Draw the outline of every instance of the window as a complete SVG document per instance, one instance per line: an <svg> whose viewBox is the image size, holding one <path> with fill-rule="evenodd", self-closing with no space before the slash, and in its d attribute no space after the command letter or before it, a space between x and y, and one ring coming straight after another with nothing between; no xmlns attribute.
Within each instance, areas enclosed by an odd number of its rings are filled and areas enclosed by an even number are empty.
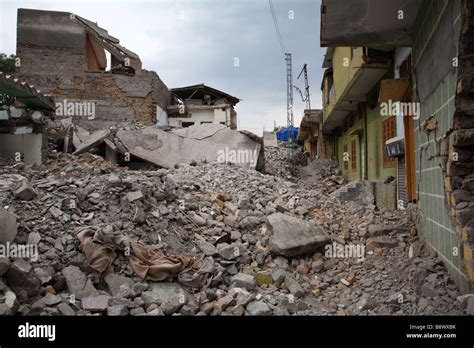
<svg viewBox="0 0 474 348"><path fill-rule="evenodd" d="M356 171L357 169L357 165L356 148L356 140L352 140L351 145L351 163L352 171Z"/></svg>
<svg viewBox="0 0 474 348"><path fill-rule="evenodd" d="M347 157L348 153L348 145L346 144L345 143L343 149L344 153L343 153L344 169L346 171L348 171L348 161L344 159L348 158Z"/></svg>
<svg viewBox="0 0 474 348"><path fill-rule="evenodd" d="M355 54L358 47L351 47L351 61L355 56Z"/></svg>
<svg viewBox="0 0 474 348"><path fill-rule="evenodd" d="M201 121L200 125L201 124L212 124L212 121Z"/></svg>
<svg viewBox="0 0 474 348"><path fill-rule="evenodd" d="M335 95L334 84L331 84L331 86L329 92L329 103L333 101L335 99Z"/></svg>
<svg viewBox="0 0 474 348"><path fill-rule="evenodd" d="M182 127L183 127L185 128L191 126L195 124L194 122L183 122L181 123Z"/></svg>
<svg viewBox="0 0 474 348"><path fill-rule="evenodd" d="M383 166L386 167L390 167L395 166L396 161L394 157L390 157L386 155L384 149L386 141L396 136L396 117L390 117L382 122L382 146L383 162Z"/></svg>

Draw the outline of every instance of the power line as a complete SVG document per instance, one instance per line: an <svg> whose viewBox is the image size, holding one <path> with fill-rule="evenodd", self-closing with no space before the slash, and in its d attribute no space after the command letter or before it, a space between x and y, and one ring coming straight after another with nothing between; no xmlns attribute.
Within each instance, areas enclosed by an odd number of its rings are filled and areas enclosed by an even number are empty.
<svg viewBox="0 0 474 348"><path fill-rule="evenodd" d="M269 4L275 28L278 40L283 54L287 53L286 52L286 51L281 34L278 23L277 18L275 14L274 6L273 5L272 0L269 0Z"/></svg>

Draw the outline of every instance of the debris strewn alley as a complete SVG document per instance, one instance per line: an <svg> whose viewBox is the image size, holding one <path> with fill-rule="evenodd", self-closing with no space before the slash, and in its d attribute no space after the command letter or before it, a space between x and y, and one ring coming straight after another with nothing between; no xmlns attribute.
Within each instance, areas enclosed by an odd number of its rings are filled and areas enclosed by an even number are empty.
<svg viewBox="0 0 474 348"><path fill-rule="evenodd" d="M325 165L319 185L311 187L298 177L285 174L275 176L241 168L232 164L183 165L176 168L151 171L133 171L114 166L97 156L88 153L77 156L58 154L45 165L36 166L17 164L3 166L0 173L1 203L19 223L17 232L2 231L2 239L7 235L18 243L37 244L39 252L36 262L1 258L1 314L86 315L96 313L112 315L278 315L463 314L463 300L439 259L423 250L414 230L415 210L395 211L376 209L368 195L344 204L329 193L340 187L339 169ZM277 167L286 162L286 149L265 148L272 159L265 167ZM292 241L290 232L308 227L319 230L320 236L306 235ZM11 192L11 185L17 182L23 183L15 192ZM130 259L144 254L149 255L136 263ZM89 235L88 243L81 243L78 236ZM346 246L354 247L352 256L345 254ZM163 250L159 257L154 259L157 249ZM135 243L145 250L129 247ZM279 240L274 236L281 229ZM291 224L285 224L285 219L291 219Z"/></svg>
<svg viewBox="0 0 474 348"><path fill-rule="evenodd" d="M0 2L1 31L0 52L0 319L23 320L15 333L19 338L29 316L74 316L111 322L110 316L122 316L117 322L138 323L136 316L314 316L310 320L339 321L335 316L359 316L364 329L382 335L365 316L404 316L393 336L408 338L414 332L432 335L433 323L441 339L461 337L474 311L474 0L354 0L244 1L166 1L111 4L98 1L81 7L76 0L71 5L60 2L28 9L10 1ZM454 322L428 322L423 328L421 319L408 316L445 316ZM58 338L67 336L62 322L58 323Z"/></svg>

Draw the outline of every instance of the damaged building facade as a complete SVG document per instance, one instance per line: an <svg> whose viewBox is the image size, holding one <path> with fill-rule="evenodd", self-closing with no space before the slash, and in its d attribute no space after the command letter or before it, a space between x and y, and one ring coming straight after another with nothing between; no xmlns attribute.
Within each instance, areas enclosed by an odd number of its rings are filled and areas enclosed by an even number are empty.
<svg viewBox="0 0 474 348"><path fill-rule="evenodd" d="M58 116L73 117L75 124L79 124L88 130L103 129L111 126L139 122L145 124L156 124L158 119L164 115L172 100L170 91L155 72L142 69L142 63L138 55L120 45L120 41L109 34L95 23L72 13L26 9L19 9L17 28L17 55L19 64L16 76L26 80L44 93L50 94L55 100Z"/></svg>
<svg viewBox="0 0 474 348"><path fill-rule="evenodd" d="M449 1L393 1L383 4L374 0L360 0L349 3L343 0L323 1L321 8L321 44L333 50L345 51L348 58L354 47L383 47L385 51L392 51L393 67L385 76L381 76L375 92L378 96L375 100L374 107L380 109L383 103L412 103L416 112L404 112L391 119L379 112L378 116L379 122L395 122L390 135L379 129L377 134L384 137L380 151L384 150L398 165L403 159L406 165L403 172L397 167L396 176L408 178L405 182L398 180L398 198L402 189L407 190L408 198L417 202L420 212L418 232L427 245L434 250L446 266L455 282L463 292L472 292L474 281L474 221L473 150L474 138L472 116L472 71L474 4L470 1L463 0ZM341 63L333 60L333 68ZM345 30L339 23L348 23ZM412 160L414 164L410 171L409 164ZM384 17L384 22L376 20ZM334 84L338 85L334 74Z"/></svg>
<svg viewBox="0 0 474 348"><path fill-rule="evenodd" d="M179 127L188 127L193 125L208 124L221 124L233 129L237 129L237 115L233 107L239 102L239 99L226 93L203 84L196 85L172 89L173 99L173 104L168 107L168 119L160 119L158 125L167 125Z"/></svg>
<svg viewBox="0 0 474 348"><path fill-rule="evenodd" d="M34 86L29 84L10 75L6 75L0 72L0 97L1 101L0 110L0 159L4 161L24 162L30 164L40 164L44 162L47 157L48 145L47 133L45 127L47 120L55 111L54 101L48 96L42 94Z"/></svg>

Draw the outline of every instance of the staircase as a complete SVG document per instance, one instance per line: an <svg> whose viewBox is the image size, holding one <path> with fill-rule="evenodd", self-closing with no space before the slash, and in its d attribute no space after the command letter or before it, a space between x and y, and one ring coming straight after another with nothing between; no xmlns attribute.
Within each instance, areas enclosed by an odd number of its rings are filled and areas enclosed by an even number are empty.
<svg viewBox="0 0 474 348"><path fill-rule="evenodd" d="M355 182L351 182L330 194L330 197L335 198L343 202L354 200L359 196L363 187L363 186L362 182L354 181Z"/></svg>

